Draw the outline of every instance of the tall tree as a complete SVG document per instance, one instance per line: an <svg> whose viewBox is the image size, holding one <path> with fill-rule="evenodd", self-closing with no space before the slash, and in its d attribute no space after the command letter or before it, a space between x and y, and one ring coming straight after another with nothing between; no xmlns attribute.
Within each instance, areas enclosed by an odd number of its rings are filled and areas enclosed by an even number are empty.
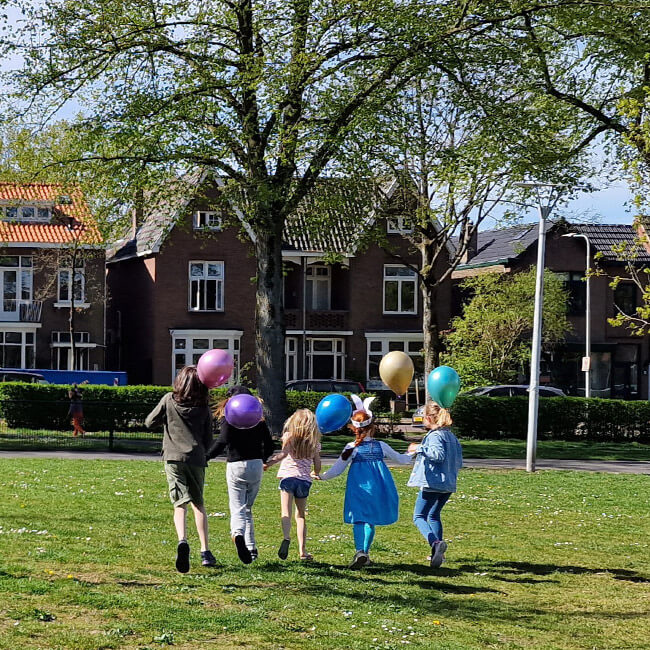
<svg viewBox="0 0 650 650"><path fill-rule="evenodd" d="M208 166L234 183L242 214L252 235L257 264L256 323L256 363L260 390L274 416L276 427L284 412L282 273L281 247L284 222L332 163L362 113L390 99L426 63L444 70L469 43L482 44L509 22L520 22L523 14L553 11L576 4L576 0L508 0L432 2L413 0L372 0L263 2L254 0L54 0L34 6L26 0L18 3L26 16L23 29L12 28L7 54L22 56L25 65L10 78L20 108L41 121L69 102L78 102L86 116L74 125L85 146L79 160L105 163L117 179L137 178L142 164L177 173L193 165ZM590 0L589 10L611 4L602 0Z"/></svg>

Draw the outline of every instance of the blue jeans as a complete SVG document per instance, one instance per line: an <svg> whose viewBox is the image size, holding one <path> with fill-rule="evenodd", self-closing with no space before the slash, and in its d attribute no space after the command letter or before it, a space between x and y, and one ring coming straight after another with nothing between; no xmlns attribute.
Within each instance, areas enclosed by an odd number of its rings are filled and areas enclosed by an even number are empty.
<svg viewBox="0 0 650 650"><path fill-rule="evenodd" d="M431 547L436 542L442 540L443 530L440 515L443 507L451 496L451 493L435 492L420 490L415 503L413 518L413 522Z"/></svg>

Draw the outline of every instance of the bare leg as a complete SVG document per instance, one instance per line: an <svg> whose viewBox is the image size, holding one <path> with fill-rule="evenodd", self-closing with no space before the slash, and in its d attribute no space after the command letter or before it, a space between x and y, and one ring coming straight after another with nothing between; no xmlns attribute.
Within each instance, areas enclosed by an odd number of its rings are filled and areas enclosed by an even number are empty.
<svg viewBox="0 0 650 650"><path fill-rule="evenodd" d="M198 507L192 504L197 532L198 534L202 552L209 549L208 542L208 520L206 511L204 506Z"/></svg>
<svg viewBox="0 0 650 650"><path fill-rule="evenodd" d="M306 512L307 498L295 498L295 515L297 531L297 536L300 556L303 557L306 555L306 520L305 522Z"/></svg>
<svg viewBox="0 0 650 650"><path fill-rule="evenodd" d="M293 498L293 494L280 490L281 500L281 518L283 535L285 540L289 540L291 533L291 513Z"/></svg>
<svg viewBox="0 0 650 650"><path fill-rule="evenodd" d="M187 507L185 503L181 506L174 507L174 524L176 529L178 540L181 541L186 539L186 511Z"/></svg>

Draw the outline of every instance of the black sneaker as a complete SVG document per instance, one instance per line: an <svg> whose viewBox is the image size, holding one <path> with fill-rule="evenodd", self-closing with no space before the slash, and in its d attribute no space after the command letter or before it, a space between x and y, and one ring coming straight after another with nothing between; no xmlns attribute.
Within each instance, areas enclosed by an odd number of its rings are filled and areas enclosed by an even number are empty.
<svg viewBox="0 0 650 650"><path fill-rule="evenodd" d="M217 565L216 559L210 550L206 550L201 552L202 565L206 567L213 567Z"/></svg>
<svg viewBox="0 0 650 650"><path fill-rule="evenodd" d="M239 559L245 564L250 564L252 561L252 556L250 550L247 548L244 537L243 535L238 535L234 537L234 541L237 551Z"/></svg>
<svg viewBox="0 0 650 650"><path fill-rule="evenodd" d="M369 561L369 557L365 552L361 551L357 551L354 556L352 562L348 566L349 569L355 569L360 568L367 565Z"/></svg>
<svg viewBox="0 0 650 650"><path fill-rule="evenodd" d="M444 554L447 548L447 543L442 540L434 543L432 550L430 562L430 566L433 568L439 568L443 563L445 559Z"/></svg>
<svg viewBox="0 0 650 650"><path fill-rule="evenodd" d="M278 551L278 557L283 560L286 560L288 556L288 552L290 544L290 540L284 539L281 544Z"/></svg>
<svg viewBox="0 0 650 650"><path fill-rule="evenodd" d="M177 571L181 573L185 573L189 572L190 567L190 563L189 559L190 555L190 549L189 545L186 541L182 541L178 543L177 550L177 555L175 564Z"/></svg>
<svg viewBox="0 0 650 650"><path fill-rule="evenodd" d="M254 561L258 559L258 549L255 548L250 550L252 561Z"/></svg>

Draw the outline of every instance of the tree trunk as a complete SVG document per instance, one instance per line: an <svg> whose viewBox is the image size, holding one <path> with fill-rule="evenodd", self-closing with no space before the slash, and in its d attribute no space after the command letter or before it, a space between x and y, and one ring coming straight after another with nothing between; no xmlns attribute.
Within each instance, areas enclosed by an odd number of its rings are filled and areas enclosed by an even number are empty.
<svg viewBox="0 0 650 650"><path fill-rule="evenodd" d="M255 334L256 338L256 358L257 384L260 395L264 401L269 417L269 427L273 433L280 433L286 416L284 326L282 256L282 227L278 226L271 232L258 232L255 244L257 270Z"/></svg>
<svg viewBox="0 0 650 650"><path fill-rule="evenodd" d="M69 328L71 351L71 370L77 371L76 354L75 329L75 301L74 297L77 254L76 241L72 253L69 290L70 305L69 312Z"/></svg>
<svg viewBox="0 0 650 650"><path fill-rule="evenodd" d="M422 300L423 330L424 366L425 374L425 386L426 378L433 369L439 365L442 344L437 316L437 294L438 284L431 267L432 256L427 246L423 246L421 250L422 262L422 268L425 272L420 279L420 285Z"/></svg>

